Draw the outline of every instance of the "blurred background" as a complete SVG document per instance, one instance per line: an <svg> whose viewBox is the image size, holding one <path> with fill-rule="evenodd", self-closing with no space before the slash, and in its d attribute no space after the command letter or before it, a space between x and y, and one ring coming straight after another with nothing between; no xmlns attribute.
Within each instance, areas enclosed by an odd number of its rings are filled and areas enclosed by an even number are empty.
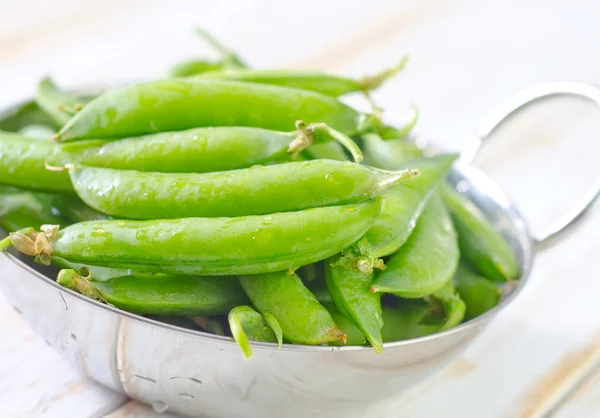
<svg viewBox="0 0 600 418"><path fill-rule="evenodd" d="M199 25L235 50L254 67L302 67L358 76L395 64L405 53L410 58L406 69L373 95L389 122L400 124L408 118L410 103L416 104L421 115L415 131L443 148L460 151L481 119L501 102L531 84L559 80L575 80L600 85L600 54L596 51L600 33L600 2L596 0L305 0L301 2L274 0L233 1L185 0L53 0L0 0L0 109L33 95L39 78L48 75L64 88L164 77L170 66L182 59L216 55L192 30ZM495 327L503 339L489 337L466 354L476 363L480 361L488 365L466 382L474 388L493 381L502 395L480 395L469 416L539 416L518 395L529 388L537 388L538 406L554 388L535 387L539 379L549 375L563 357L586 347L600 327L600 308L593 297L600 288L594 281L600 274L598 255L600 224L597 208L584 227L557 247L540 255L531 286ZM507 190L537 230L569 208L598 177L600 115L592 105L573 99L557 99L525 112L495 135L493 144L485 149L478 164ZM427 416L444 412L448 403L420 403L417 397L407 403ZM501 412L487 415L484 400ZM514 369L515 357L528 364ZM10 317L10 328L15 332L17 317Z"/></svg>

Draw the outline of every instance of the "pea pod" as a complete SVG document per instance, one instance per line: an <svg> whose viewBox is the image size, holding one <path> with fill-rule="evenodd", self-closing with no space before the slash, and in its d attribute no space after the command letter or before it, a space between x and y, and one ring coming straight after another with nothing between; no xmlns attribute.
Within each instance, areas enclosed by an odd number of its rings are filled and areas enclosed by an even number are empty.
<svg viewBox="0 0 600 418"><path fill-rule="evenodd" d="M348 148L358 163L362 158L362 153L356 144L349 138L323 124L316 123L306 126L297 123L298 129L292 132L277 132L259 128L233 127L198 128L177 132L167 132L113 141L90 140L63 144L60 149L67 155L63 158L67 162L78 162L84 165L119 169L171 173L201 173L244 168L277 160L289 159L307 147L325 145L329 141L338 141Z"/></svg>
<svg viewBox="0 0 600 418"><path fill-rule="evenodd" d="M50 141L55 134L55 130L47 126L43 125L39 125L27 125L20 129L19 129L18 133L24 137L32 139Z"/></svg>
<svg viewBox="0 0 600 418"><path fill-rule="evenodd" d="M249 69L245 68L231 69L204 72L194 78L200 79L221 80L239 81L273 85L313 91L335 97L354 92L367 92L375 89L402 70L406 64L408 58L404 57L398 64L377 74L356 79L315 71L284 69Z"/></svg>
<svg viewBox="0 0 600 418"><path fill-rule="evenodd" d="M466 310L465 319L469 320L481 315L496 306L502 294L502 290L493 282L475 272L463 262L461 262L453 279L458 292L466 305Z"/></svg>
<svg viewBox="0 0 600 418"><path fill-rule="evenodd" d="M268 313L262 315L248 306L239 306L232 309L228 315L228 320L233 338L237 342L241 349L245 359L250 359L254 355L249 340L267 342L277 342L280 348L283 342L282 329L274 316Z"/></svg>
<svg viewBox="0 0 600 418"><path fill-rule="evenodd" d="M342 146L340 144L332 142L322 143L313 145L305 151L311 159L326 159L340 161L347 161L348 157Z"/></svg>
<svg viewBox="0 0 600 418"><path fill-rule="evenodd" d="M444 320L441 316L430 313L430 306L422 300L409 300L400 302L397 306L392 307L388 306L384 306L382 312L384 321L384 325L382 329L382 335L384 342L392 342L416 338L436 333L440 330Z"/></svg>
<svg viewBox="0 0 600 418"><path fill-rule="evenodd" d="M87 297L104 302L129 312L141 314L168 315L215 315L228 313L233 307L247 302L245 295L234 277L222 277L218 279L211 277L177 276L136 274L119 277L115 277L105 281L95 281L81 275L74 270L64 269L58 273L57 283L76 291Z"/></svg>
<svg viewBox="0 0 600 418"><path fill-rule="evenodd" d="M406 241L412 232L424 208L440 182L442 181L457 157L454 153L449 155L443 155L411 161L410 165L419 170L420 174L409 182L397 185L385 190L381 212L374 224L367 233L366 237L370 244L372 257L381 257L389 255L398 250Z"/></svg>
<svg viewBox="0 0 600 418"><path fill-rule="evenodd" d="M333 303L320 301L323 306L329 311L336 325L347 337L346 343L339 341L330 342L327 344L331 346L352 345L365 345L367 341L362 332L350 321L343 315L341 314Z"/></svg>
<svg viewBox="0 0 600 418"><path fill-rule="evenodd" d="M239 277L240 283L253 304L263 315L270 314L277 320L281 327L284 337L293 343L308 344L316 345L336 341L346 342L346 335L338 329L327 309L322 306L311 292L306 288L297 274L282 271L272 273Z"/></svg>
<svg viewBox="0 0 600 418"><path fill-rule="evenodd" d="M170 68L169 73L169 77L186 77L219 70L223 69L223 63L219 62L202 59L188 59L180 62Z"/></svg>
<svg viewBox="0 0 600 418"><path fill-rule="evenodd" d="M379 273L371 287L371 292L384 292L407 298L418 298L431 294L452 279L457 267L459 259L459 252L456 234L449 214L437 192L429 201L412 234L404 245L386 261L387 268Z"/></svg>
<svg viewBox="0 0 600 418"><path fill-rule="evenodd" d="M369 292L369 287L373 280L373 274L364 274L359 271L353 271L344 266L335 266L340 256L335 256L327 260L326 267L326 283L335 304L340 313L359 328L378 354L383 350L383 343L381 335L381 330L383 323L381 309L381 294Z"/></svg>
<svg viewBox="0 0 600 418"><path fill-rule="evenodd" d="M255 166L251 168L221 172L196 174L180 173L149 173L72 165L69 169L71 181L79 197L87 204L98 211L114 216L135 219L153 219L257 215L298 210L323 206L350 203L368 198L391 186L412 179L419 171L409 169L397 172L384 171L349 162L339 162L327 160L302 161L269 166Z"/></svg>
<svg viewBox="0 0 600 418"><path fill-rule="evenodd" d="M12 133L0 132L0 184L10 185L30 189L39 190L69 192L73 191L69 177L66 172L52 172L47 170L45 166L45 160L59 159L60 151L56 145L49 141L41 141L23 137L17 134Z"/></svg>
<svg viewBox="0 0 600 418"><path fill-rule="evenodd" d="M372 199L364 202L348 205L318 208L295 212L277 213L265 216L252 216L232 218L193 218L170 220L136 221L123 221L115 220L82 222L57 231L51 227L38 235L32 232L11 234L10 239L0 244L0 251L14 243L17 250L36 257L47 265L52 257L60 257L71 262L117 268L128 268L138 271L196 275L221 275L254 274L293 269L330 257L356 242L372 224L380 209L380 199Z"/></svg>
<svg viewBox="0 0 600 418"><path fill-rule="evenodd" d="M365 156L364 163L376 167L389 170L396 170L403 166L409 161L423 157L423 151L417 145L410 141L398 139L384 140L376 134L366 134L362 136L362 148Z"/></svg>
<svg viewBox="0 0 600 418"><path fill-rule="evenodd" d="M57 126L62 126L68 122L75 113L83 107L85 101L70 94L60 91L50 78L44 78L39 82L37 87L36 102L39 107L54 121Z"/></svg>
<svg viewBox="0 0 600 418"><path fill-rule="evenodd" d="M487 277L491 279L501 281L517 279L519 275L519 267L512 250L504 239L495 229L482 212L473 203L449 186L445 184L441 189L445 204L449 209L458 234L460 250L463 257Z"/></svg>
<svg viewBox="0 0 600 418"><path fill-rule="evenodd" d="M176 131L199 127L218 126L246 126L285 131L298 120L312 122L319 121L347 134L354 133L363 129L367 122L367 117L333 98L314 92L283 87L230 81L206 80L178 80L162 80L131 85L110 90L90 102L65 125L56 136L57 140L68 141L84 139L113 139L169 131Z"/></svg>
<svg viewBox="0 0 600 418"><path fill-rule="evenodd" d="M27 191L12 191L14 192L0 194L0 226L7 232L19 230L29 226L33 226L39 228L45 224L57 224L65 226L69 224L65 219L52 213L51 207L45 206L37 199L35 194Z"/></svg>
<svg viewBox="0 0 600 418"><path fill-rule="evenodd" d="M30 125L34 125L45 126L51 129L57 127L53 120L48 117L37 105L34 101L29 101L4 113L0 119L0 130L8 132L16 132Z"/></svg>
<svg viewBox="0 0 600 418"><path fill-rule="evenodd" d="M445 321L440 328L440 331L446 330L454 327L460 324L465 317L466 307L465 303L457 293L454 284L452 280L450 280L440 288L432 293L432 295L427 299L433 299L439 302L442 306L444 313Z"/></svg>

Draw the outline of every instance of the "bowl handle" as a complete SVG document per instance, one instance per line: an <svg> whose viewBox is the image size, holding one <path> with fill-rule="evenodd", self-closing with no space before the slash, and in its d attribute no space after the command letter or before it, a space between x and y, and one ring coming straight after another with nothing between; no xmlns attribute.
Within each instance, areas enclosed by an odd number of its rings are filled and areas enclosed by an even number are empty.
<svg viewBox="0 0 600 418"><path fill-rule="evenodd" d="M600 106L600 89L594 86L579 82L550 82L533 86L517 94L500 105L483 120L475 131L473 138L461 155L460 160L466 163L471 163L475 158L482 145L489 137L495 131L506 121L518 111L539 100L554 96L574 96L586 99ZM575 224L587 213L591 206L600 194L600 177L579 202L562 216L541 231L534 235L537 248L542 249L553 243L555 238Z"/></svg>

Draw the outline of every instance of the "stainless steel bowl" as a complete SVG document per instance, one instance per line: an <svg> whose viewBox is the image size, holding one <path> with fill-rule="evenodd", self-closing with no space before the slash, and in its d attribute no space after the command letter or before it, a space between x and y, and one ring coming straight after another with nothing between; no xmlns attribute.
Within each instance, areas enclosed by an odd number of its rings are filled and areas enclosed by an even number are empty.
<svg viewBox="0 0 600 418"><path fill-rule="evenodd" d="M369 348L284 345L279 351L274 344L253 343L254 358L245 361L238 346L229 338L180 328L128 313L87 299L58 285L37 266L33 266L10 254L0 254L1 288L14 308L46 341L86 375L110 388L162 410L193 416L224 418L249 417L271 418L342 417L360 417L375 403L395 396L442 369L460 354L483 328L518 295L527 283L537 245L545 243L574 222L590 205L600 191L600 181L575 209L541 236L533 238L523 217L495 183L478 170L466 164L489 133L517 109L540 98L557 94L571 94L582 96L600 104L600 89L577 83L553 83L536 86L514 98L487 119L478 132L474 145L455 166L448 179L476 203L499 229L508 241L521 266L522 278L512 286L508 285L498 306L481 316L450 330L422 338L385 344L381 355Z"/></svg>

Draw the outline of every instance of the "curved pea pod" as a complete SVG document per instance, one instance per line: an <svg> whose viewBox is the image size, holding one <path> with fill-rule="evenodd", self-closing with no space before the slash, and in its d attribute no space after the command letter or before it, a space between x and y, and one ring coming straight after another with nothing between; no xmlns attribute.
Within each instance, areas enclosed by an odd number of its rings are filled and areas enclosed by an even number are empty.
<svg viewBox="0 0 600 418"><path fill-rule="evenodd" d="M51 79L46 77L39 82L37 87L36 102L39 107L54 121L57 126L62 126L67 123L76 112L82 108L86 101L82 98L79 98L60 90Z"/></svg>
<svg viewBox="0 0 600 418"><path fill-rule="evenodd" d="M271 273L256 275L240 276L239 281L254 306L264 315L271 314L278 322L286 339L293 343L316 345L336 341L346 342L346 335L338 329L327 309L321 305L313 294L306 288L297 274L284 271L279 271Z"/></svg>
<svg viewBox="0 0 600 418"><path fill-rule="evenodd" d="M367 341L362 332L350 321L343 315L339 311L331 301L327 302L320 301L323 306L329 311L336 325L347 337L346 343L342 343L341 341L336 341L330 342L327 344L331 346L352 345L365 345Z"/></svg>
<svg viewBox="0 0 600 418"><path fill-rule="evenodd" d="M355 202L368 198L393 185L409 180L418 175L418 171L409 169L397 172L385 171L349 162L339 162L328 160L304 161L211 173L153 173L90 167L75 165L68 167L71 181L79 197L92 208L112 216L134 219L154 219L258 215L299 210L317 207Z"/></svg>
<svg viewBox="0 0 600 418"><path fill-rule="evenodd" d="M356 79L322 72L296 69L253 69L243 68L204 72L195 78L201 79L240 81L281 86L313 91L335 97L354 92L367 92L377 88L404 68L407 61L405 56L398 64L377 74Z"/></svg>
<svg viewBox="0 0 600 418"><path fill-rule="evenodd" d="M445 321L439 330L442 331L452 328L460 324L465 317L466 307L465 303L456 291L453 281L450 280L440 288L434 292L432 294L428 299L432 299L441 304L444 312Z"/></svg>
<svg viewBox="0 0 600 418"><path fill-rule="evenodd" d="M295 212L277 213L266 216L252 216L232 218L193 218L169 220L137 221L110 220L82 222L57 231L57 228L48 227L41 233L28 232L11 234L9 242L3 241L0 251L13 243L16 249L28 255L37 256L38 261L48 264L52 257L59 257L72 262L118 268L128 268L137 271L195 275L224 275L253 274L292 269L330 257L356 242L372 224L380 209L380 199L373 199L356 204L318 208Z"/></svg>
<svg viewBox="0 0 600 418"><path fill-rule="evenodd" d="M362 137L362 147L364 155L364 163L376 167L389 170L396 170L403 166L409 161L423 157L423 150L419 148L416 144L407 140L397 139L383 140L379 135L373 134L364 134Z"/></svg>
<svg viewBox="0 0 600 418"><path fill-rule="evenodd" d="M481 315L496 306L502 295L502 290L495 283L476 273L470 268L461 262L454 277L454 283L462 300L466 305L466 310L465 319L469 320Z"/></svg>
<svg viewBox="0 0 600 418"><path fill-rule="evenodd" d="M519 278L519 267L511 248L500 234L486 218L484 214L470 201L445 183L441 188L442 195L445 203L450 211L454 225L458 233L460 250L463 257L487 277L494 280L502 281L515 279Z"/></svg>
<svg viewBox="0 0 600 418"><path fill-rule="evenodd" d="M386 261L387 268L380 272L370 288L372 292L381 292L392 293L403 298L418 298L431 294L452 279L457 267L460 255L455 231L449 214L437 192L430 200L410 237L404 245Z"/></svg>
<svg viewBox="0 0 600 418"><path fill-rule="evenodd" d="M56 145L49 141L41 141L24 137L20 135L12 133L0 132L0 184L10 185L34 190L72 192L71 182L67 172L52 171L46 170L45 160L60 159L61 152Z"/></svg>
<svg viewBox="0 0 600 418"><path fill-rule="evenodd" d="M399 249L407 240L415 227L422 212L430 198L451 167L458 155L450 154L414 160L409 164L420 172L419 176L408 182L391 187L383 192L383 200L381 213L365 236L371 246L371 256L376 258L390 255Z"/></svg>
<svg viewBox="0 0 600 418"><path fill-rule="evenodd" d="M217 279L210 277L134 274L120 277L116 277L103 281L94 281L89 277L84 277L74 270L64 269L58 273L57 283L76 291L87 297L104 302L129 312L140 314L169 315L213 315L226 314L234 307L241 304L247 303L247 298L234 277L221 277Z"/></svg>
<svg viewBox="0 0 600 418"><path fill-rule="evenodd" d="M381 294L369 292L369 288L373 280L374 274L364 274L359 271L353 271L346 267L336 265L340 257L335 256L327 260L326 267L326 279L327 287L339 312L359 328L378 354L383 350L383 342L381 334L383 323L381 309Z"/></svg>
<svg viewBox="0 0 600 418"><path fill-rule="evenodd" d="M278 322L273 315L267 313L263 315L257 312L249 306L239 306L232 309L228 315L228 321L233 338L237 342L241 349L245 359L252 359L253 353L250 341L275 342L281 347L283 340L282 330Z"/></svg>
<svg viewBox="0 0 600 418"><path fill-rule="evenodd" d="M68 122L56 135L56 139L63 141L86 139L112 139L169 131L176 131L199 127L218 126L246 126L285 131L299 119L310 122L319 121L347 134L358 132L364 127L368 118L334 98L314 92L283 87L233 81L174 79L136 84L109 90L89 103Z"/></svg>
<svg viewBox="0 0 600 418"><path fill-rule="evenodd" d="M3 115L0 119L0 130L8 132L16 132L28 126L32 125L45 126L51 129L58 127L53 120L48 117L38 106L34 101L30 101L12 109L7 112L3 112Z"/></svg>
<svg viewBox="0 0 600 418"><path fill-rule="evenodd" d="M429 305L422 300L403 300L395 307L385 306L382 308L382 312L384 323L382 330L383 342L389 342L398 341L421 337L438 332L443 323L443 319L440 315L431 314Z"/></svg>
<svg viewBox="0 0 600 418"><path fill-rule="evenodd" d="M340 161L348 161L348 156L341 145L333 142L326 143L316 144L307 149L305 153L312 159L326 159Z"/></svg>
<svg viewBox="0 0 600 418"><path fill-rule="evenodd" d="M77 162L89 166L141 171L171 173L201 173L244 168L277 160L290 159L307 147L335 144L341 148L340 143L326 143L332 140L342 142L360 162L362 153L356 144L350 139L322 124L317 123L306 126L298 124L298 129L292 132L279 132L259 128L231 127L197 128L183 131L160 133L114 141L89 140L63 144L60 149L66 154L64 158L66 162Z"/></svg>

